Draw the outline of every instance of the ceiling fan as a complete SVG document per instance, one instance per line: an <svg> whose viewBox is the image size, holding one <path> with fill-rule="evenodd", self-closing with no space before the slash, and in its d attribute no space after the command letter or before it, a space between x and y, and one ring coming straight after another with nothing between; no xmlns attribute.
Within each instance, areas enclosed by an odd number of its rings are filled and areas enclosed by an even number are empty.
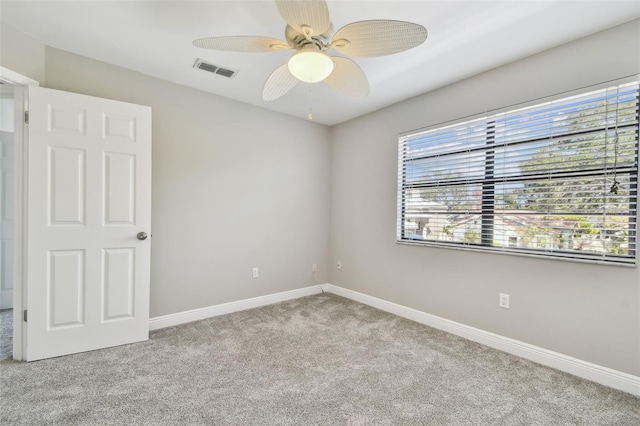
<svg viewBox="0 0 640 426"><path fill-rule="evenodd" d="M296 51L288 61L276 69L265 82L262 95L264 101L270 101L280 98L301 81L311 83L323 81L332 88L348 96L363 97L369 95L369 84L366 76L358 64L347 58L340 56L330 56L325 52L331 48L344 55L355 57L377 57L401 52L422 44L427 39L427 31L423 26L405 21L389 20L369 20L350 23L344 26L334 33L330 19L326 0L276 0L276 5L281 16L286 23L285 35L286 41L260 36L227 36L196 39L193 44L198 47L218 50L244 52L266 52L290 49Z"/></svg>

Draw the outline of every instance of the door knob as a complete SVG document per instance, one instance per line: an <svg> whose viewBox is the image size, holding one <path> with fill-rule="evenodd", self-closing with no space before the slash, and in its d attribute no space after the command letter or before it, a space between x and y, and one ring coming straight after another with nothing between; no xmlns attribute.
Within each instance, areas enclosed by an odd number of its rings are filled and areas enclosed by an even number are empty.
<svg viewBox="0 0 640 426"><path fill-rule="evenodd" d="M137 238L140 240L145 240L147 238L147 234L144 232L140 232L137 234Z"/></svg>

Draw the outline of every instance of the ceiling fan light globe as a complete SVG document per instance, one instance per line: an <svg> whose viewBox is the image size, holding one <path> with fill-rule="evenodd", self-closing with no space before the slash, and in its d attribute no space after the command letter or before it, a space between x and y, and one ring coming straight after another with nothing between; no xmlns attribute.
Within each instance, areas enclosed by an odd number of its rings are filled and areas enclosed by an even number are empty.
<svg viewBox="0 0 640 426"><path fill-rule="evenodd" d="M313 83L320 82L330 75L334 68L335 64L327 54L321 51L315 50L301 50L291 57L288 64L289 71L298 79L304 82Z"/></svg>

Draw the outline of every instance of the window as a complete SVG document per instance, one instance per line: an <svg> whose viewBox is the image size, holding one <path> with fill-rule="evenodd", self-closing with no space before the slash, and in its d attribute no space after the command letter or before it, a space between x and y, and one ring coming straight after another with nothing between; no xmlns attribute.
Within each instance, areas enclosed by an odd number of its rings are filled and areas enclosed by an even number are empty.
<svg viewBox="0 0 640 426"><path fill-rule="evenodd" d="M455 124L406 135L399 138L398 242L464 248L616 263L635 264L638 174L638 82L633 82L607 88Z"/></svg>

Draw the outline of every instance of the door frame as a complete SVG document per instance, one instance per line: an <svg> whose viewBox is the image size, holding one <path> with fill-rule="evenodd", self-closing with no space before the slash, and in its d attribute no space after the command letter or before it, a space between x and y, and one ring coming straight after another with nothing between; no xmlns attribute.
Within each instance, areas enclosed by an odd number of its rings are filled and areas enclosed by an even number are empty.
<svg viewBox="0 0 640 426"><path fill-rule="evenodd" d="M13 300L13 359L21 362L26 354L26 328L22 314L27 305L26 294L26 276L27 270L25 266L27 243L26 222L27 204L27 179L28 167L27 163L28 143L26 139L27 133L27 125L24 121L23 117L27 107L26 86L40 86L39 82L4 67L0 66L0 81L15 86L16 90L14 98L16 123L14 131L14 245L13 253L14 259Z"/></svg>

